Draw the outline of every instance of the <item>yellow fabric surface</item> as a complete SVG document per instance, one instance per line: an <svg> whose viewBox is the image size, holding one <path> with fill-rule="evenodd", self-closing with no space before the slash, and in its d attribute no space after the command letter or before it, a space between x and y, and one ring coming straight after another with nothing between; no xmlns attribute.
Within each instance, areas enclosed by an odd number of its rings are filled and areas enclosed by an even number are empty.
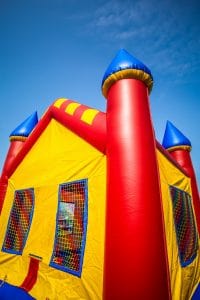
<svg viewBox="0 0 200 300"><path fill-rule="evenodd" d="M176 238L175 226L174 222L172 202L169 189L169 185L174 186L186 192L191 195L190 179L187 177L171 163L169 161L161 152L157 150L157 155L158 159L160 176L164 216L166 236L167 247L169 266L172 296L172 300L187 300L191 299L192 294L197 286L200 276L200 257L199 250L197 256L192 263L185 267L181 267L180 260L179 262L178 246Z"/></svg>
<svg viewBox="0 0 200 300"><path fill-rule="evenodd" d="M68 114L73 115L75 112L77 108L81 106L79 103L74 102L72 103L71 103L67 106L65 110Z"/></svg>
<svg viewBox="0 0 200 300"><path fill-rule="evenodd" d="M63 103L66 102L67 99L65 98L60 98L56 100L54 104L55 107L60 108Z"/></svg>
<svg viewBox="0 0 200 300"><path fill-rule="evenodd" d="M90 125L92 124L94 119L99 112L98 110L94 109L88 109L84 111L81 117L81 120Z"/></svg>
<svg viewBox="0 0 200 300"><path fill-rule="evenodd" d="M18 286L22 283L27 274L28 269L29 253L43 258L39 266L39 272L37 282L29 293L38 300L46 299L53 300L72 299L76 300L85 299L102 299L103 269L105 218L106 159L104 155L86 142L77 136L53 119L50 123L23 160L9 180L8 189L2 213L0 217L0 247L2 248L10 212L13 202L15 190L27 188L34 188L35 200L32 222L28 236L22 256L0 252L0 279L4 279L7 275L7 282ZM58 204L58 194L59 184L78 180L80 179L88 179L88 222L86 236L86 242L83 263L82 273L80 278L49 266L53 250L56 224L56 216Z"/></svg>

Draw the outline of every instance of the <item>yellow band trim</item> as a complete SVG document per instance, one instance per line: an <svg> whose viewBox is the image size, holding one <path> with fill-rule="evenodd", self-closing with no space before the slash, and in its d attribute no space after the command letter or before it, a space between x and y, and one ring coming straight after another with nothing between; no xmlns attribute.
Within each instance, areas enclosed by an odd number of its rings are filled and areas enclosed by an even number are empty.
<svg viewBox="0 0 200 300"><path fill-rule="evenodd" d="M11 141L20 141L24 142L27 138L28 137L20 136L10 136L9 139Z"/></svg>
<svg viewBox="0 0 200 300"><path fill-rule="evenodd" d="M56 100L54 104L55 107L60 108L62 104L66 101L68 100L64 98L60 98Z"/></svg>
<svg viewBox="0 0 200 300"><path fill-rule="evenodd" d="M65 112L71 115L73 115L76 110L81 104L74 102L72 103L71 103L66 107Z"/></svg>
<svg viewBox="0 0 200 300"><path fill-rule="evenodd" d="M30 253L29 252L29 257L35 258L36 259L40 261L44 260L43 259L43 258L37 255Z"/></svg>
<svg viewBox="0 0 200 300"><path fill-rule="evenodd" d="M147 73L141 70L133 69L125 69L127 70L122 70L112 74L105 80L103 85L102 88L102 92L105 97L107 96L107 93L110 87L117 81L121 79L128 79L130 78L139 80L144 82L148 88L150 94L153 84L153 80L151 76Z"/></svg>
<svg viewBox="0 0 200 300"><path fill-rule="evenodd" d="M167 151L172 152L172 151L180 149L180 150L184 150L191 151L191 148L193 147L186 145L181 145L179 146L174 146L167 149Z"/></svg>
<svg viewBox="0 0 200 300"><path fill-rule="evenodd" d="M95 117L99 112L98 110L94 109L88 109L84 111L81 117L81 120L90 125L92 124Z"/></svg>

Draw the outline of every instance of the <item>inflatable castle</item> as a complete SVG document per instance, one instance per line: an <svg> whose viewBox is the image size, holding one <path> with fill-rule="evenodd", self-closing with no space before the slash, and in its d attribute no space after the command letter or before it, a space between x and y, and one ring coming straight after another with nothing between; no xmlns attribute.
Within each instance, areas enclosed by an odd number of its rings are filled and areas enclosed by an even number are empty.
<svg viewBox="0 0 200 300"><path fill-rule="evenodd" d="M156 140L152 123L149 102L149 95L153 85L153 78L150 70L144 64L122 49L117 54L106 71L102 81L102 91L107 101L107 111L102 112L65 98L57 99L47 110L38 122L36 111L10 134L10 145L0 179L0 299L79 300L200 300L200 257L199 244L200 222L200 202L196 179L190 155L191 144L188 138L168 120L162 145Z"/></svg>

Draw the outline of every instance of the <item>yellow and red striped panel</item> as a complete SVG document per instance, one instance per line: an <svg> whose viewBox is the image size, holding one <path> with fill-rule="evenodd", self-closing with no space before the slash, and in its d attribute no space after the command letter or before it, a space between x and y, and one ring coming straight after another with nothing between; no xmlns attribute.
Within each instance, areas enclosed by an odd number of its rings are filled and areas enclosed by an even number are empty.
<svg viewBox="0 0 200 300"><path fill-rule="evenodd" d="M99 110L91 108L68 99L63 98L59 98L54 102L53 106L58 108L66 113L66 114L77 117L80 120L90 125L92 125L94 120L97 115L101 113Z"/></svg>

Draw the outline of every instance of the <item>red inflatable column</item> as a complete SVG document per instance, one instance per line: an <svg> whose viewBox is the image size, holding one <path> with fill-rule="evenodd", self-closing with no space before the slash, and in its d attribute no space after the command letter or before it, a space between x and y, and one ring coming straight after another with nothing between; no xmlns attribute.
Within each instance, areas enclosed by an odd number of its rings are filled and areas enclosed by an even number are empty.
<svg viewBox="0 0 200 300"><path fill-rule="evenodd" d="M151 121L148 96L148 90L152 85L152 77L149 69L124 50L121 50L111 64L105 74L102 86L103 92L107 99L107 206L105 252L104 281L104 300L164 300L171 299L168 270L162 207L155 147L155 139Z"/></svg>
<svg viewBox="0 0 200 300"><path fill-rule="evenodd" d="M190 149L188 148L189 149L182 148L180 147L173 150L169 150L174 159L181 165L183 169L187 171L187 172L190 176L191 180L191 185L193 202L196 218L198 229L199 235L200 233L200 202L198 189L197 185L196 178L192 162L190 154Z"/></svg>
<svg viewBox="0 0 200 300"><path fill-rule="evenodd" d="M200 233L200 199L198 189L195 172L193 166L190 154L190 152L192 148L191 143L187 137L182 134L182 132L177 129L172 123L168 121L166 127L165 134L163 140L163 146L169 151L171 155L179 164L189 175L191 180L191 185L193 202L196 218L198 229L199 235Z"/></svg>

